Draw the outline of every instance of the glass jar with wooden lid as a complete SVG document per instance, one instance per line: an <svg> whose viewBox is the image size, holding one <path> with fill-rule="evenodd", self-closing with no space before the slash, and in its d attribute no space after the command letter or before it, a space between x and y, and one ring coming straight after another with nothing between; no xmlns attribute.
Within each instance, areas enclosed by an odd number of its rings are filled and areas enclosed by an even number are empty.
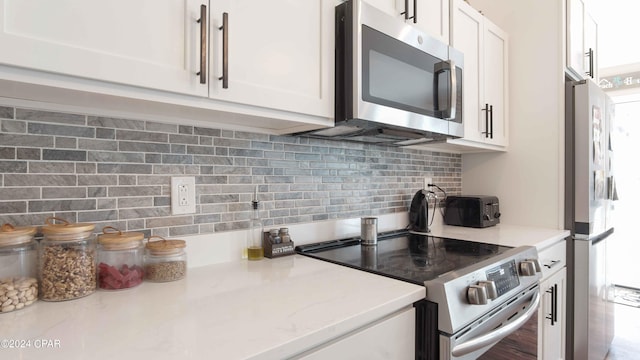
<svg viewBox="0 0 640 360"><path fill-rule="evenodd" d="M142 283L143 277L143 254L144 248L143 243L144 237L144 233L140 232L123 232L116 228L108 226L103 228L103 234L98 235L98 288L108 290L116 290L132 288Z"/></svg>
<svg viewBox="0 0 640 360"><path fill-rule="evenodd" d="M97 255L94 232L95 225L90 223L71 223L65 219L54 217L48 217L41 229L43 236L39 246L38 273L40 284L40 299L47 301L59 301L75 299L92 294L96 289L96 263Z"/></svg>
<svg viewBox="0 0 640 360"><path fill-rule="evenodd" d="M37 299L38 294L37 269L37 245L33 237L36 232L36 227L16 227L11 224L3 224L0 228L0 314L22 309L34 303Z"/></svg>
<svg viewBox="0 0 640 360"><path fill-rule="evenodd" d="M187 255L185 251L186 243L184 240L167 240L158 236L152 236L147 243L144 259L144 270L145 280L153 282L166 282L179 280L185 277L187 268Z"/></svg>

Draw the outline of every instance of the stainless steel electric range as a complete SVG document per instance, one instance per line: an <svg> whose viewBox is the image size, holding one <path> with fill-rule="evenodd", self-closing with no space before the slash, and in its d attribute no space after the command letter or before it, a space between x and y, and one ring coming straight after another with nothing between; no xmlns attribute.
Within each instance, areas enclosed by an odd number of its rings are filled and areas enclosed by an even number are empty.
<svg viewBox="0 0 640 360"><path fill-rule="evenodd" d="M516 331L536 312L540 299L538 283L541 275L536 247L527 246L515 248L490 244L414 234L404 231L379 234L377 245L362 245L359 238L344 239L299 246L295 249L300 254L392 278L426 286L426 299L414 304L416 311L416 359L476 359L503 338Z"/></svg>

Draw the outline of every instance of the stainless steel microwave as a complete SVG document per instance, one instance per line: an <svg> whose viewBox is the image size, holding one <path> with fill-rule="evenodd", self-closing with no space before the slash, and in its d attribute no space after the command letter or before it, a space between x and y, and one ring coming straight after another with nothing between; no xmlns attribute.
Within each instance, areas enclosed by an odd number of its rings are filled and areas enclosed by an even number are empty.
<svg viewBox="0 0 640 360"><path fill-rule="evenodd" d="M406 145L463 136L463 54L412 26L360 0L351 0L338 5L335 12L336 19L335 34L336 39L335 60L335 127L311 132L311 136L396 145Z"/></svg>

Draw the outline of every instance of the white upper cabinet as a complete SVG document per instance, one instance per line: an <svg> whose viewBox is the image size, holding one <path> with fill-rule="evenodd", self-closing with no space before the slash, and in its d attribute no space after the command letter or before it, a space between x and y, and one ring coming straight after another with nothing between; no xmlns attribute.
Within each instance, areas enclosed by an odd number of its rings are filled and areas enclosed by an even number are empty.
<svg viewBox="0 0 640 360"><path fill-rule="evenodd" d="M434 37L443 42L449 45L449 0L366 0L366 2L389 14L402 19L407 23L415 26Z"/></svg>
<svg viewBox="0 0 640 360"><path fill-rule="evenodd" d="M125 116L194 124L225 124L225 129L258 130L281 134L333 126L334 9L340 0L126 0L99 1L95 0L0 0L0 96L85 109L89 112L114 116ZM223 28L223 17L228 20Z"/></svg>
<svg viewBox="0 0 640 360"><path fill-rule="evenodd" d="M318 116L333 117L333 88L332 69L334 65L333 47L334 1L326 0L307 0L303 1L289 0L211 0L210 97L230 102L284 110ZM222 86L226 75L227 87ZM224 23L225 15L227 19L225 30Z"/></svg>
<svg viewBox="0 0 640 360"><path fill-rule="evenodd" d="M508 144L508 39L507 34L487 19L475 9L462 0L453 0L451 9L452 21L451 46L464 53L464 85L463 96L464 138L460 139L449 140L448 143L468 147L471 152L473 148L491 150L504 150Z"/></svg>
<svg viewBox="0 0 640 360"><path fill-rule="evenodd" d="M592 78L597 83L599 83L598 62L598 25L593 17L590 13L585 12L584 26L585 55L584 59L585 63L584 67L586 71L586 75Z"/></svg>
<svg viewBox="0 0 640 360"><path fill-rule="evenodd" d="M200 26L197 22L200 16L200 7L208 1L192 0L170 0L159 2L155 0L112 0L106 1L84 0L58 0L54 1L20 0L0 0L0 42L3 50L0 54L0 64L49 72L193 95L206 96L208 91L207 86L199 83L196 73L199 69L200 42Z"/></svg>
<svg viewBox="0 0 640 360"><path fill-rule="evenodd" d="M597 74L598 38L598 31L597 24L589 12L588 5L586 5L584 0L567 0L567 27L566 31L567 43L566 47L567 51L566 57L568 73L575 79L580 80L590 78L597 82L598 80Z"/></svg>

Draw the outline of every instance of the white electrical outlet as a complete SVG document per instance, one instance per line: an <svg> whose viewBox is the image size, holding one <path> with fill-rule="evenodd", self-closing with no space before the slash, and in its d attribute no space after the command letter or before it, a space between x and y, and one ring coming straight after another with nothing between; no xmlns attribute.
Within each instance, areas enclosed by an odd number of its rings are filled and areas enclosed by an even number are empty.
<svg viewBox="0 0 640 360"><path fill-rule="evenodd" d="M195 213L196 211L195 179L194 177L171 177L171 210L173 215Z"/></svg>
<svg viewBox="0 0 640 360"><path fill-rule="evenodd" d="M424 180L423 189L429 189L429 184L433 184L432 179L431 177L424 177Z"/></svg>

